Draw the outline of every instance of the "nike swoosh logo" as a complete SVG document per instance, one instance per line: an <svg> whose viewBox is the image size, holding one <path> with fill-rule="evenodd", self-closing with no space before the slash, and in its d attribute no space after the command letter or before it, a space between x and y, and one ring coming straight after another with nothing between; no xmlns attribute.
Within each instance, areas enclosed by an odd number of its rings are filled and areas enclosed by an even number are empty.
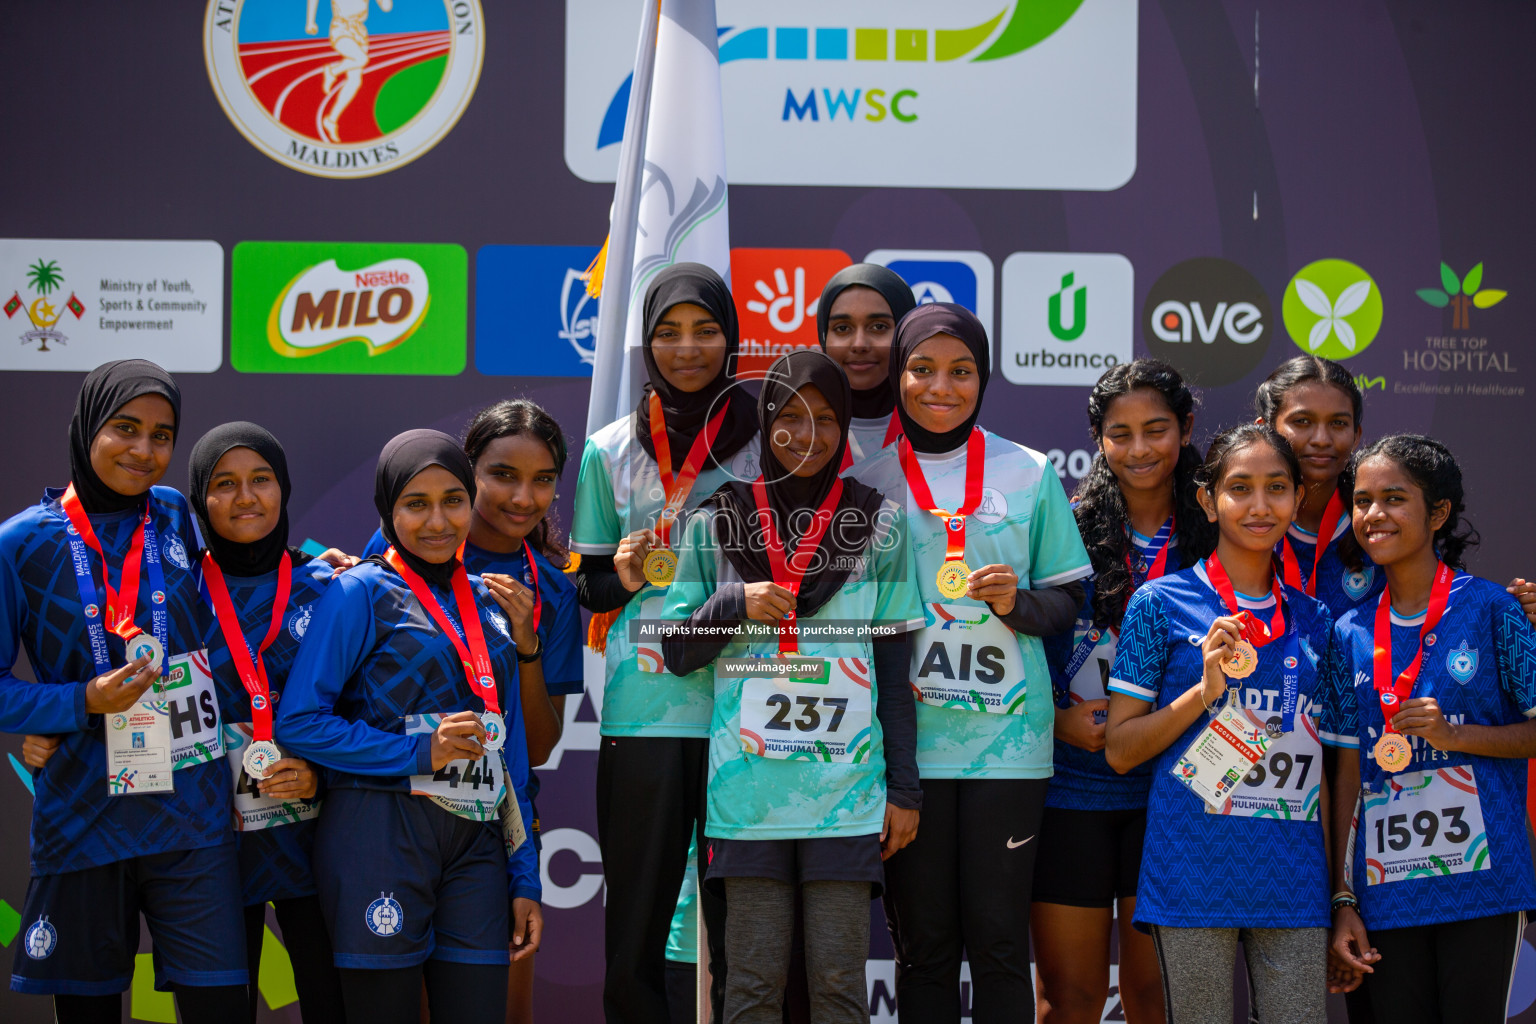
<svg viewBox="0 0 1536 1024"><path fill-rule="evenodd" d="M1014 849L1023 846L1034 839L1033 835L1024 840L1015 842L1010 835L1010 837L1006 844L1009 849Z"/></svg>

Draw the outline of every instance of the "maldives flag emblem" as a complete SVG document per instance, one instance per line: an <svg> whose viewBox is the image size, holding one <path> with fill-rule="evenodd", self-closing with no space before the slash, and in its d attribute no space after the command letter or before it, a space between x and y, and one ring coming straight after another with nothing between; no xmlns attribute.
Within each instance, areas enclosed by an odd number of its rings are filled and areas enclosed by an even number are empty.
<svg viewBox="0 0 1536 1024"><path fill-rule="evenodd" d="M6 302L3 308L8 319L12 317L23 305L22 301L19 297L19 293L13 293L12 298Z"/></svg>
<svg viewBox="0 0 1536 1024"><path fill-rule="evenodd" d="M82 302L72 292L70 297L66 304L67 309L79 319L83 316L86 308Z"/></svg>

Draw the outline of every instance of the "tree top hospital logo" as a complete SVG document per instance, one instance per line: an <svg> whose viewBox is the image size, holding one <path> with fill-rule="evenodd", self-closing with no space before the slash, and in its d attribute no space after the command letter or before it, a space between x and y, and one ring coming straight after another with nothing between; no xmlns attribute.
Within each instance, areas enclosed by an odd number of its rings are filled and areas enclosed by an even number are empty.
<svg viewBox="0 0 1536 1024"><path fill-rule="evenodd" d="M214 93L234 126L263 153L290 168L314 175L336 178L366 177L395 169L426 153L452 129L473 96L483 61L482 11L478 0L208 0L203 33L205 59Z"/></svg>

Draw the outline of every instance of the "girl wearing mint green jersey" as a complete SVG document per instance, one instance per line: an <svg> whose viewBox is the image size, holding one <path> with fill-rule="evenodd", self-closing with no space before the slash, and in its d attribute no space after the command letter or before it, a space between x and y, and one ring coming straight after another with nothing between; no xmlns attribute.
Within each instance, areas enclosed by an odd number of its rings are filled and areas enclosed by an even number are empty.
<svg viewBox="0 0 1536 1024"><path fill-rule="evenodd" d="M972 1019L980 1024L1033 1019L1034 997L1027 937L1037 836L1052 768L1052 731L1055 715L1048 668L1039 637L1069 629L1085 597L1080 582L1093 571L1058 476L1044 455L975 426L990 367L990 345L980 321L960 305L921 304L900 321L892 350L891 371L904 438L855 465L848 475L889 496L900 495L908 518L924 621L913 643L912 684L921 694L917 712L917 758L924 797L922 830L914 842L886 863L886 910L896 956L898 1005L904 1019L953 1024L961 1015L960 966L963 952L972 967Z"/></svg>
<svg viewBox="0 0 1536 1024"><path fill-rule="evenodd" d="M664 671L659 642L631 631L632 623L658 620L667 594L665 574L691 512L728 479L754 479L758 474L757 427L750 396L737 392L731 375L738 343L737 317L729 290L717 273L699 264L678 264L661 271L649 287L644 305L644 357L649 378L635 412L588 437L579 472L571 546L583 559L575 575L579 602L593 612L588 643L606 653L597 785L598 828L606 878L604 1007L609 1022L666 1024L665 950L691 833L703 844L706 754L713 690L707 670L679 678ZM705 907L717 999L723 985L723 908L706 894Z"/></svg>
<svg viewBox="0 0 1536 1024"><path fill-rule="evenodd" d="M767 444L762 478L722 486L687 528L676 582L669 593L663 618L684 624L664 641L665 664L678 676L713 668L715 695L710 741L707 833L710 845L706 885L725 894L727 903L725 1019L742 1024L776 1024L781 1020L797 896L804 907L805 963L812 1021L843 1024L868 1021L865 980L870 898L882 888L881 861L906 845L916 832L921 793L914 755L915 714L910 686L908 629L922 622L901 507L857 481L839 479L851 403L848 380L829 356L800 349L775 361L763 385L757 415Z"/></svg>

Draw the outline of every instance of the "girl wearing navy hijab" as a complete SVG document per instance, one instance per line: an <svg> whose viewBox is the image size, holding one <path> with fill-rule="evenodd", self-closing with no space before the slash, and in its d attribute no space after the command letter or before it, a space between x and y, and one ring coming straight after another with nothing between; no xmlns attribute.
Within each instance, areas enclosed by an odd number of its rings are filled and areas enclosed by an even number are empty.
<svg viewBox="0 0 1536 1024"><path fill-rule="evenodd" d="M650 284L644 304L644 356L648 379L635 411L588 437L579 473L571 546L583 558L575 578L580 602L594 613L587 640L606 655L597 787L598 827L606 875L604 1008L609 1020L635 1024L667 1024L665 953L669 930L685 868L690 833L703 848L705 771L714 684L704 669L680 678L665 671L659 642L631 641L631 622L658 619L678 563L676 547L696 506L728 480L759 476L757 425L751 397L736 390L732 373L739 335L734 303L726 283L709 267L688 263L666 268ZM723 989L723 909L706 891L703 902L710 935L716 1007Z"/></svg>
<svg viewBox="0 0 1536 1024"><path fill-rule="evenodd" d="M1033 1019L1034 1001L1027 940L1036 835L1053 766L1054 707L1049 672L1039 638L1070 628L1085 593L1078 581L1093 571L1059 479L1046 456L975 426L990 369L990 344L977 317L956 304L920 304L898 324L890 366L904 438L854 466L849 475L888 495L904 495L925 623L914 635L912 686L921 693L917 711L917 759L923 790L923 826L914 842L886 862L886 910L896 956L898 1000L902 1013L926 1022L957 1022L961 1012L959 973L963 948L972 969L972 1017L980 1024Z"/></svg>
<svg viewBox="0 0 1536 1024"><path fill-rule="evenodd" d="M827 282L817 306L818 337L822 348L843 370L849 379L851 402L847 447L841 463L842 470L895 441L900 432L900 421L895 412L896 396L888 382L890 349L897 323L916 305L911 289L898 274L878 264L860 263L842 269Z"/></svg>
<svg viewBox="0 0 1536 1024"><path fill-rule="evenodd" d="M230 783L221 748L218 706L203 647L201 603L189 553L198 549L186 500L172 488L156 486L168 467L180 421L180 391L168 372L145 360L126 360L103 365L85 378L70 427L70 486L46 491L41 501L0 525L0 729L63 737L57 753L36 775L30 874L11 981L13 991L53 996L59 1022L117 1020L133 974L142 912L155 943L157 987L172 989L183 1021L230 1021L246 1016L246 981L239 874L230 826ZM21 679L12 669L24 649L36 682ZM159 699L144 699L152 683Z"/></svg>
<svg viewBox="0 0 1536 1024"><path fill-rule="evenodd" d="M533 818L526 794L528 766L517 679L518 653L506 620L485 583L466 572L457 554L468 537L476 488L473 469L456 441L439 431L413 429L395 437L379 455L374 501L392 548L336 579L318 603L308 629L317 642L302 645L279 710L276 740L294 754L327 766L329 787L315 842L314 870L350 1020L416 1022L423 976L433 1016L445 1020L503 1020L509 955L518 960L536 951L542 929L538 864L526 831Z"/></svg>

